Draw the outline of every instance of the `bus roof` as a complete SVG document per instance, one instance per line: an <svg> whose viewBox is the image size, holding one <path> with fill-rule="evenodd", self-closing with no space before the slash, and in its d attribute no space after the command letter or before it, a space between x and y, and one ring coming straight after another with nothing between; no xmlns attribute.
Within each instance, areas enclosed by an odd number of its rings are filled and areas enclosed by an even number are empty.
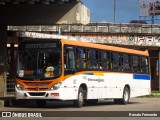
<svg viewBox="0 0 160 120"><path fill-rule="evenodd" d="M111 46L107 45L97 44L86 42L76 41L63 39L60 41L64 44L72 45L79 46L87 47L92 48L104 50L112 51L124 53L134 54L146 56L149 56L148 51L143 51L131 49L119 47Z"/></svg>

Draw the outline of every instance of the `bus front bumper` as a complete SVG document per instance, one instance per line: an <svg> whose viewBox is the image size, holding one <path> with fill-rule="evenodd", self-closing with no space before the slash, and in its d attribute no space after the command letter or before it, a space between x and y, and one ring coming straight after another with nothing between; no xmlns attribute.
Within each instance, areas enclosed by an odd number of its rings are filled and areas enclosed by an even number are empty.
<svg viewBox="0 0 160 120"><path fill-rule="evenodd" d="M16 99L43 99L58 100L63 100L66 98L62 98L63 95L61 94L63 93L57 90L53 91L19 91L16 87L15 91L16 89L15 94L16 92Z"/></svg>

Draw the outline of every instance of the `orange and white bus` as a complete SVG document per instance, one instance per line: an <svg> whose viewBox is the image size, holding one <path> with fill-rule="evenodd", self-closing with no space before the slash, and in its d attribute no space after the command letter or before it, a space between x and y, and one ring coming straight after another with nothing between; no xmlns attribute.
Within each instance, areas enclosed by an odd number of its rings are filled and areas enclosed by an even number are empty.
<svg viewBox="0 0 160 120"><path fill-rule="evenodd" d="M46 103L46 101L52 100L73 101L77 107L81 107L85 104L92 103L96 103L100 99L113 99L115 103L127 104L130 98L149 94L151 89L150 84L149 63L148 52L135 50L119 47L82 42L62 39L33 39L20 42L18 49L17 66L16 84L15 88L16 92L16 99L31 99L36 100L38 106L44 106Z"/></svg>

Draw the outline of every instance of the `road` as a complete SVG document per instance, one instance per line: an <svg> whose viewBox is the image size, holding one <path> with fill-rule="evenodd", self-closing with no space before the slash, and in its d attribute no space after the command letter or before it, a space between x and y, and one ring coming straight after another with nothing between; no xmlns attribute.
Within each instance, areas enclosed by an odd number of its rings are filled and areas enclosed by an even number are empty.
<svg viewBox="0 0 160 120"><path fill-rule="evenodd" d="M150 112L151 114L155 113L159 116L160 116L160 98L133 98L129 101L131 102L127 105L120 105L114 104L112 100L100 101L97 104L93 105L86 105L81 108L76 108L73 104L72 102L61 102L55 101L57 102L50 101L46 103L48 104L44 107L43 108L37 107L34 101L29 101L21 103L21 105L13 107L4 107L0 108L0 111L4 112L5 111L20 112L24 112L28 111L32 113L32 112L43 113L46 111L47 112L46 115L48 114L48 116L53 116L51 117L45 117L45 120L53 119L62 120L71 120L73 119L80 120L85 118L87 120L107 120L117 120L115 119L122 120L152 120L150 119L156 120L160 120L160 117L141 117L145 112L146 111L152 111ZM0 118L0 120L2 119L7 120L12 119L16 119L14 118ZM39 120L44 119L43 115L42 118L35 118L34 119L35 120ZM132 116L138 115L138 114L142 115L136 118ZM81 113L82 116L76 116L77 113ZM107 115L106 116L103 114L109 114L107 113L111 114L112 117L111 117ZM24 118L23 119L29 120L34 118ZM134 115L129 117L129 114ZM115 113L115 117L113 119L113 117ZM125 114L123 114L126 113L127 111L127 115ZM15 118L18 119L22 119L20 118ZM109 112L111 111L113 111L115 112ZM119 112L116 112L114 111L118 111ZM55 114L56 112L56 115L52 115ZM123 115L121 116L122 113L124 116ZM63 117L58 117L61 116ZM101 115L102 113L102 117Z"/></svg>

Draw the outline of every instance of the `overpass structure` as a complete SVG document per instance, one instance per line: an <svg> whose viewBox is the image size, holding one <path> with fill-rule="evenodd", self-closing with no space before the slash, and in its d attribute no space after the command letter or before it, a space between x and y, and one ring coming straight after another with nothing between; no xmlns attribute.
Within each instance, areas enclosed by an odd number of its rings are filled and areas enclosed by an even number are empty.
<svg viewBox="0 0 160 120"><path fill-rule="evenodd" d="M155 46L159 47L160 45L160 25L144 24L132 24L122 23L118 24L110 23L91 23L87 25L78 24L74 24L68 25L70 24L63 25L65 24L42 26L8 26L7 30L10 31L19 32L19 34L26 32L35 32L48 33L64 35L75 36L81 38L81 37L90 39L91 42L107 44L129 45L142 46Z"/></svg>

